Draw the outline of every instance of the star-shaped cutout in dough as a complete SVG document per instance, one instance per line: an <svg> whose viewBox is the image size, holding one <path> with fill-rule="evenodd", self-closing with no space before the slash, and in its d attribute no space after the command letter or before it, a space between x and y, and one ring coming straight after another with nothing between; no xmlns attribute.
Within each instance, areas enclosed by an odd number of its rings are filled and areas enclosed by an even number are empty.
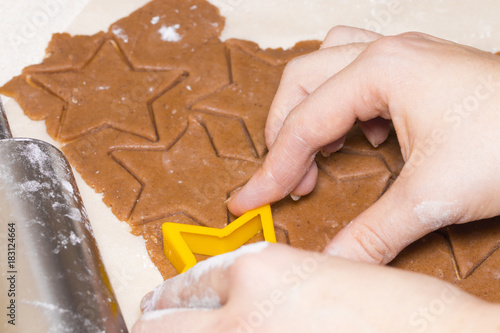
<svg viewBox="0 0 500 333"><path fill-rule="evenodd" d="M500 216L467 224L452 225L446 228L447 233L454 253L461 278L465 279L469 277L483 262L489 256L500 248Z"/></svg>
<svg viewBox="0 0 500 333"><path fill-rule="evenodd" d="M450 247L445 237L438 232L433 232L416 241L405 248L388 266L409 270L418 273L422 273L451 282L456 282L457 276L453 262Z"/></svg>
<svg viewBox="0 0 500 333"><path fill-rule="evenodd" d="M112 40L107 40L84 68L51 73L37 73L32 75L32 80L66 102L66 107L63 114L59 136L59 141L69 141L86 133L101 128L109 127L140 136L155 142L158 138L155 121L151 107L151 103L162 94L182 79L184 72L177 70L136 71L121 54Z"/></svg>
<svg viewBox="0 0 500 333"><path fill-rule="evenodd" d="M353 219L375 202L386 188L390 176L390 172L382 172L359 179L352 179L348 181L338 181L331 178L320 169L318 173L318 181L313 192L295 202L289 196L272 205L273 223L287 232L290 245L302 249L316 251L322 251L332 238Z"/></svg>
<svg viewBox="0 0 500 333"><path fill-rule="evenodd" d="M498 302L500 298L500 249L496 249L492 254L485 259L469 277L458 281L457 285L464 290L472 294L491 302Z"/></svg>
<svg viewBox="0 0 500 333"><path fill-rule="evenodd" d="M122 150L113 152L112 156L126 169L137 178L143 186L129 219L130 224L136 225L160 219L181 212L203 225L219 228L224 227L228 220L228 212L224 202L231 191L245 183L257 169L260 164L234 159L222 158L218 156L205 129L194 117L190 117L187 132L168 150Z"/></svg>
<svg viewBox="0 0 500 333"><path fill-rule="evenodd" d="M231 83L219 92L215 93L200 101L193 106L193 110L225 115L237 118L242 120L248 132L256 152L256 157L262 157L266 152L266 147L264 134L264 130L268 112L278 86L284 66L275 66L245 52L238 47L230 45L228 47L230 56L231 76Z"/></svg>

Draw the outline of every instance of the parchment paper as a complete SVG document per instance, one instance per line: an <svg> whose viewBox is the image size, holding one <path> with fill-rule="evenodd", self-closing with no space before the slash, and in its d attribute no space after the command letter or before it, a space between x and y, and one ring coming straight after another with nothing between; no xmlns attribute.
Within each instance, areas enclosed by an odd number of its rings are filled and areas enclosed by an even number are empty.
<svg viewBox="0 0 500 333"><path fill-rule="evenodd" d="M366 28L385 34L394 34L406 31L420 31L490 51L498 51L500 47L500 2L496 0L418 0L395 1L377 0L209 0L219 7L226 19L226 28L222 35L223 39L235 37L256 41L263 47L289 47L299 40L323 38L332 26L341 24ZM24 66L39 62L43 59L44 51L52 33L66 31L73 34L92 34L106 29L113 22L145 4L147 0L16 0L0 6L0 86L19 73ZM142 296L163 281L149 259L142 238L131 235L127 224L117 220L108 208L101 202L101 198L76 175L80 190L87 208L105 265L127 323L130 328L140 315L139 306ZM31 122L13 100L3 97L14 135L38 138L55 144L45 132L44 122ZM0 240L5 241L5 235L1 235Z"/></svg>

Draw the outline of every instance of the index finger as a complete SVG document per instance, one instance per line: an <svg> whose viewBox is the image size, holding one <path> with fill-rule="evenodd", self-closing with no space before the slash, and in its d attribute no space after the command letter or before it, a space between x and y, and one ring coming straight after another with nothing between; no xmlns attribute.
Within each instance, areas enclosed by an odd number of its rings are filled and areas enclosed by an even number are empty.
<svg viewBox="0 0 500 333"><path fill-rule="evenodd" d="M265 132L266 138L266 143L269 149L273 145L278 133L290 111L298 105L320 86L333 76L343 69L355 59L369 45L364 43L359 43L321 49L312 53L296 58L288 63L283 73L280 84L272 103L267 119Z"/></svg>
<svg viewBox="0 0 500 333"><path fill-rule="evenodd" d="M347 133L357 119L364 120L372 119L378 116L389 118L385 90L386 82L384 73L376 73L385 70L385 66L379 66L375 63L367 63L366 57L360 57L350 65L327 81L290 112L281 129L262 166L250 180L228 203L229 210L236 215L240 215L244 212L267 203L278 201L291 192L299 183L313 162L316 154L321 147L342 137Z"/></svg>
<svg viewBox="0 0 500 333"><path fill-rule="evenodd" d="M268 147L271 147L288 113L301 102L313 91L330 78L348 65L372 42L382 37L380 34L367 30L353 27L343 26L334 26L328 33L318 51L296 58L290 62L285 69L281 82L270 109L266 126L266 142Z"/></svg>

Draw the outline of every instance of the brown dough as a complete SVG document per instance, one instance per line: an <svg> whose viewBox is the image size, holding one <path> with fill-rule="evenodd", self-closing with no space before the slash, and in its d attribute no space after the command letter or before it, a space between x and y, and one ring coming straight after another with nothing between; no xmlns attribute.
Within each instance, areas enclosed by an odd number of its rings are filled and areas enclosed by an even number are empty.
<svg viewBox="0 0 500 333"><path fill-rule="evenodd" d="M90 36L55 35L47 50L48 55L42 64L27 67L20 76L0 88L0 92L15 98L31 119L45 120L49 134L60 141L69 160L90 186L103 195L103 200L119 219L127 221L133 226L133 232L144 237L150 257L166 279L177 273L163 254L161 224L168 221L221 228L234 219L223 202L237 187L243 185L263 161L267 150L264 138L264 127L268 111L285 65L291 58L316 50L321 43L315 41L301 42L289 50L259 48L257 44L241 40L220 41L218 37L225 24L217 9L204 0L155 0L112 25L108 32ZM278 241L300 248L320 251L338 231L379 198L396 178L404 164L394 131L381 147L373 148L356 125L348 134L344 148L327 158L318 155L319 177L315 191L297 202L287 198L273 205L272 210ZM499 268L500 262L500 226L498 218L478 223L451 227L431 234L409 246L390 264L395 267L423 273L451 282L472 293L491 301L500 302ZM162 36L160 29L166 29L170 35ZM262 235L257 235L252 241L262 240Z"/></svg>
<svg viewBox="0 0 500 333"><path fill-rule="evenodd" d="M472 272L470 276L458 282L458 286L466 291L491 302L499 302L500 298L500 249L498 249L489 256Z"/></svg>
<svg viewBox="0 0 500 333"><path fill-rule="evenodd" d="M433 232L425 236L412 244L402 251L389 265L393 267L407 269L411 271L422 273L451 282L457 282L458 279L454 267L453 259L451 250L445 237L437 232Z"/></svg>
<svg viewBox="0 0 500 333"><path fill-rule="evenodd" d="M483 262L487 258L500 247L500 216L478 222L459 225L454 225L447 228L448 235L455 255L459 272L461 277L466 278L474 272Z"/></svg>
<svg viewBox="0 0 500 333"><path fill-rule="evenodd" d="M135 71L122 56L112 40L106 40L92 59L81 70L46 73L32 73L32 80L66 102L66 108L61 121L59 140L65 142L97 129L109 127L154 141L158 140L154 117L150 110L151 104L156 98L181 80L184 72L179 70Z"/></svg>

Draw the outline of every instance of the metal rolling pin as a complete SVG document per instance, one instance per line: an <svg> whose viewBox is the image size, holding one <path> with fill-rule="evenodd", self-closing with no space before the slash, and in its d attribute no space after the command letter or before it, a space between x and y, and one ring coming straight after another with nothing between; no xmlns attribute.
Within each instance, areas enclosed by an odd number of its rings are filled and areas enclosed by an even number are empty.
<svg viewBox="0 0 500 333"><path fill-rule="evenodd" d="M34 139L12 138L5 113L0 101L0 233L1 300L0 304L2 321L0 332L128 332L125 323L105 271L93 234L92 230L70 167L64 155L57 149L48 143Z"/></svg>

